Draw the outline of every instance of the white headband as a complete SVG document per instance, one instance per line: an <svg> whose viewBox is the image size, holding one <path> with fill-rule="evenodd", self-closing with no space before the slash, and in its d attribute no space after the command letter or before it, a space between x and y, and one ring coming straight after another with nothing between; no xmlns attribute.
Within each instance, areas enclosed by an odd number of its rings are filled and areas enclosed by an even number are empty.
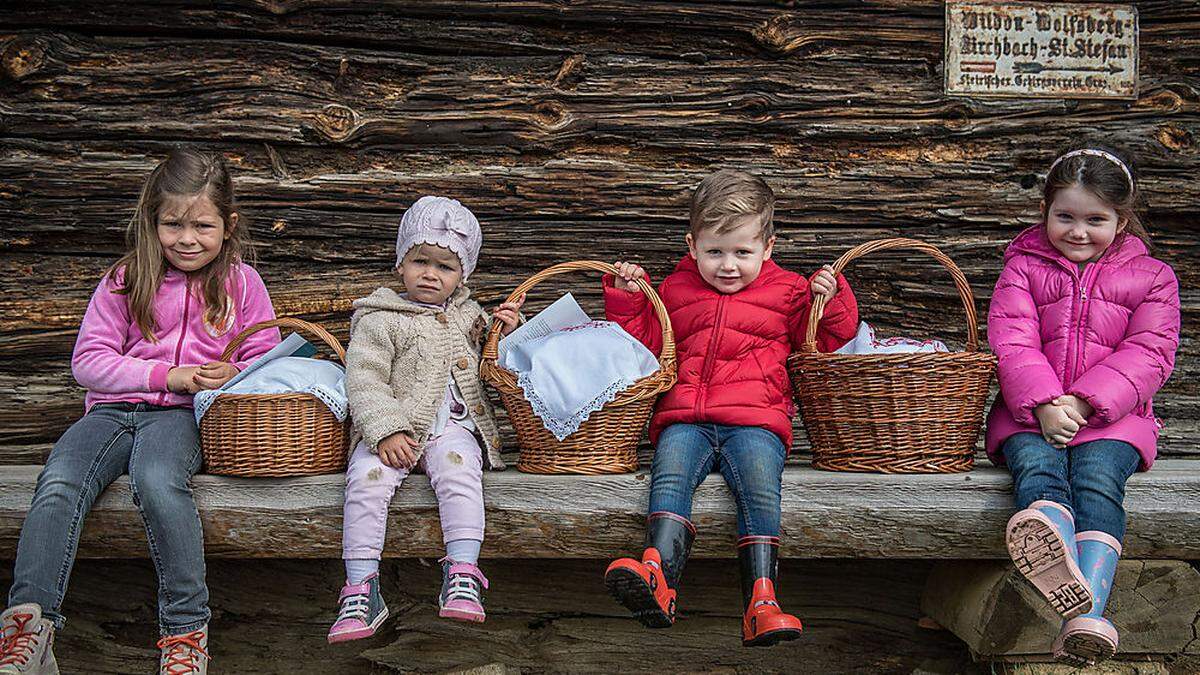
<svg viewBox="0 0 1200 675"><path fill-rule="evenodd" d="M1048 174L1061 162L1072 157L1082 155L1086 155L1098 157L1105 159L1117 165L1124 173L1132 190L1134 186L1134 179L1127 165L1118 157L1108 152L1097 149L1078 149L1073 151L1066 153L1057 158L1051 165L1047 173Z"/></svg>

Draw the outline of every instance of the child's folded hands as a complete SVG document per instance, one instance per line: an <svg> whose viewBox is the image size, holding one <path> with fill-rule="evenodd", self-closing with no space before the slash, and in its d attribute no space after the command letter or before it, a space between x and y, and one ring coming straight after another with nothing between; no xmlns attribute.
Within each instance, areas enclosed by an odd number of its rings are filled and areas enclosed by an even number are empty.
<svg viewBox="0 0 1200 675"><path fill-rule="evenodd" d="M416 465L418 458L417 451L418 443L407 433L399 432L386 437L377 445L377 453L381 461L387 466L398 469L412 469Z"/></svg>
<svg viewBox="0 0 1200 675"><path fill-rule="evenodd" d="M1065 402L1060 398L1039 406L1034 411L1045 439L1056 448L1064 448L1075 436L1081 428L1087 425L1086 420L1075 407Z"/></svg>
<svg viewBox="0 0 1200 675"><path fill-rule="evenodd" d="M219 388L238 374L240 370L232 364L224 362L212 362L199 366L181 366L173 367L167 374L167 386L170 391L181 394L195 394L203 390L210 390Z"/></svg>

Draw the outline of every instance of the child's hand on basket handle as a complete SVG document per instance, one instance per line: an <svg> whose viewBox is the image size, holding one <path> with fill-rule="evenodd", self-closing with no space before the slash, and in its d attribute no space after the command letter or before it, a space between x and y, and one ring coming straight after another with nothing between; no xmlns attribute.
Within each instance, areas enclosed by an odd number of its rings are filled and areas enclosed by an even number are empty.
<svg viewBox="0 0 1200 675"><path fill-rule="evenodd" d="M618 271L618 275L624 283L624 290L634 292L640 290L636 282L646 276L644 269L635 263L617 261L614 264Z"/></svg>
<svg viewBox="0 0 1200 675"><path fill-rule="evenodd" d="M503 303L497 308L493 314L493 318L501 322L503 326L501 330L502 335L508 335L516 328L520 320L519 313L522 306L526 298L526 294L521 294L516 301Z"/></svg>
<svg viewBox="0 0 1200 675"><path fill-rule="evenodd" d="M398 469L412 469L417 464L417 442L406 433L400 432L391 435L383 439L377 446L377 453L383 463L390 467Z"/></svg>
<svg viewBox="0 0 1200 675"><path fill-rule="evenodd" d="M231 363L223 362L210 362L196 369L193 379L196 386L201 390L209 390L218 388L240 373L239 369Z"/></svg>
<svg viewBox="0 0 1200 675"><path fill-rule="evenodd" d="M196 366L182 367L184 366L178 366L170 369L167 375L167 387L169 391L178 394L194 394L202 389L195 379L200 367Z"/></svg>
<svg viewBox="0 0 1200 675"><path fill-rule="evenodd" d="M824 297L827 303L837 293L837 281L831 265L824 265L820 271L814 276L810 284L810 292L814 300L818 297Z"/></svg>
<svg viewBox="0 0 1200 675"><path fill-rule="evenodd" d="M1076 409L1065 404L1059 403L1059 398L1053 401L1039 406L1033 411L1039 422L1043 437L1053 446L1062 450L1071 441L1082 427L1086 426L1086 421Z"/></svg>

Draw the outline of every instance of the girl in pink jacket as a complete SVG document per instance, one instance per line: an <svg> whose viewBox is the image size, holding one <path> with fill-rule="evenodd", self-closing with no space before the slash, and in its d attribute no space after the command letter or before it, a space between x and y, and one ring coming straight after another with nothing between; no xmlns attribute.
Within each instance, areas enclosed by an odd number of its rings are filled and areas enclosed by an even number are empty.
<svg viewBox="0 0 1200 675"><path fill-rule="evenodd" d="M1103 615L1125 532L1124 492L1126 480L1136 471L1149 469L1155 457L1159 424L1150 400L1171 374L1179 340L1180 310L1178 283L1171 266L1148 255L1149 237L1135 210L1139 195L1131 161L1119 151L1089 143L1066 152L1051 163L1042 204L1044 222L1022 232L1009 246L989 310L988 337L999 362L1000 393L989 416L986 443L989 456L1012 471L1018 511L1007 524L1006 542L1017 568L1066 620L1053 647L1057 659L1080 667L1112 657L1118 647L1117 631Z"/></svg>
<svg viewBox="0 0 1200 675"><path fill-rule="evenodd" d="M104 275L86 310L72 357L73 377L87 390L84 415L56 443L41 474L20 536L8 609L0 615L0 671L17 665L21 673L58 673L51 647L54 632L65 623L61 611L83 520L97 497L118 477L127 472L134 500L142 516L159 583L160 667L161 673L206 673L209 611L201 524L188 482L201 466L199 433L190 405L194 392L219 387L279 341L278 330L257 332L242 344L231 363L218 361L227 344L244 328L275 316L261 277L241 260L250 240L234 209L232 183L225 163L219 156L179 149L152 170L127 231L128 252Z"/></svg>

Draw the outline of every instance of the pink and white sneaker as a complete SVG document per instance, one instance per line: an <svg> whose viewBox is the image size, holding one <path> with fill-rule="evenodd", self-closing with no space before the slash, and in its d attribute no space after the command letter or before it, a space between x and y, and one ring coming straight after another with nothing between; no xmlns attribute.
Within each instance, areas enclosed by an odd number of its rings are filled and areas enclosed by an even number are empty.
<svg viewBox="0 0 1200 675"><path fill-rule="evenodd" d="M488 588L488 580L475 564L456 562L444 557L441 561L443 568L443 584L439 600L439 617L471 622L483 622L486 617L483 605L482 591Z"/></svg>
<svg viewBox="0 0 1200 675"><path fill-rule="evenodd" d="M340 607L337 619L330 629L327 638L329 643L337 643L370 637L374 635L390 614L381 595L378 572L369 576L360 584L346 584L342 589L339 597Z"/></svg>

